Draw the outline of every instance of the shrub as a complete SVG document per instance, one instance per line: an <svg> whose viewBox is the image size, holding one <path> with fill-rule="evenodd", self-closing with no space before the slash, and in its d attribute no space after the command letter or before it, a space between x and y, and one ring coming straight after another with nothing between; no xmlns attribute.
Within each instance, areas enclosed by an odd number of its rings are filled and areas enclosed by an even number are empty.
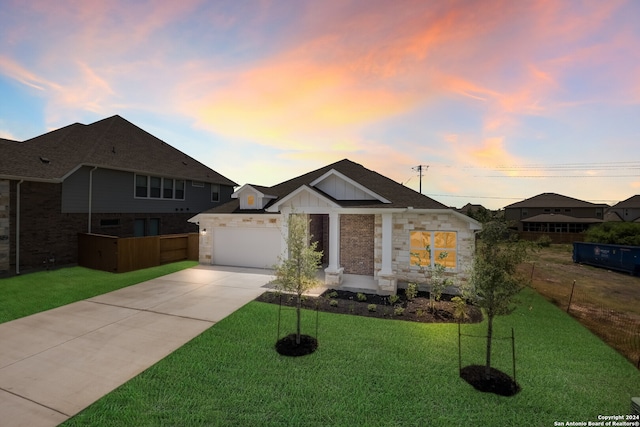
<svg viewBox="0 0 640 427"><path fill-rule="evenodd" d="M412 300L417 296L418 292L418 287L416 283L409 283L406 288L405 293L407 300Z"/></svg>
<svg viewBox="0 0 640 427"><path fill-rule="evenodd" d="M399 299L399 296L397 295L390 295L389 297L389 301L392 305L396 303Z"/></svg>
<svg viewBox="0 0 640 427"><path fill-rule="evenodd" d="M402 316L404 312L405 309L402 307L398 305L394 308L394 315L398 316Z"/></svg>
<svg viewBox="0 0 640 427"><path fill-rule="evenodd" d="M376 304L369 304L367 307L369 312L375 312L377 308Z"/></svg>
<svg viewBox="0 0 640 427"><path fill-rule="evenodd" d="M612 244L640 246L640 224L636 223L620 222L607 222L590 227L585 233L585 241L593 243Z"/></svg>
<svg viewBox="0 0 640 427"><path fill-rule="evenodd" d="M367 300L367 296L363 293L357 293L357 300L363 302Z"/></svg>
<svg viewBox="0 0 640 427"><path fill-rule="evenodd" d="M462 320L467 317L465 309L466 307L466 303L464 299L459 296L456 296L451 299L451 301L454 305L453 312L455 318L459 320Z"/></svg>
<svg viewBox="0 0 640 427"><path fill-rule="evenodd" d="M332 299L331 301L330 299L329 305L333 307L337 307L338 305L338 301L336 299Z"/></svg>
<svg viewBox="0 0 640 427"><path fill-rule="evenodd" d="M330 292L327 296L330 298L337 298L338 296L338 295L337 291L334 291Z"/></svg>
<svg viewBox="0 0 640 427"><path fill-rule="evenodd" d="M545 247L545 248L550 246L552 242L552 240L547 234L543 235L537 240L537 244L541 247Z"/></svg>

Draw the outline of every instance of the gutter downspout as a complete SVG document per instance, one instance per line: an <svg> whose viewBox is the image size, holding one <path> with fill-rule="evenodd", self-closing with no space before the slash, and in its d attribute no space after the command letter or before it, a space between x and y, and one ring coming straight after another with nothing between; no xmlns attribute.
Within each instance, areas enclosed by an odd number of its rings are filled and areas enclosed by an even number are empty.
<svg viewBox="0 0 640 427"><path fill-rule="evenodd" d="M16 261L16 275L20 275L20 187L24 180L20 180L16 186L16 257L15 255Z"/></svg>
<svg viewBox="0 0 640 427"><path fill-rule="evenodd" d="M89 171L89 185L88 206L88 233L91 233L92 229L91 223L92 211L92 190L93 172L98 168L97 166L93 168L93 169Z"/></svg>

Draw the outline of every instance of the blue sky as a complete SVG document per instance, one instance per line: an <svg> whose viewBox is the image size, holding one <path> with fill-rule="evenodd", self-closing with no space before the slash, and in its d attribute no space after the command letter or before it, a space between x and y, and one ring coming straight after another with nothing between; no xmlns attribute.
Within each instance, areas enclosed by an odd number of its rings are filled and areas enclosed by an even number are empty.
<svg viewBox="0 0 640 427"><path fill-rule="evenodd" d="M89 123L118 114L237 182L271 185L346 157L418 190L419 180L412 167L426 164L422 192L445 204L459 207L469 202L496 208L548 191L591 201L613 204L640 192L640 1L454 1L446 2L362 0L281 1L0 1L0 137L24 140L75 122Z"/></svg>

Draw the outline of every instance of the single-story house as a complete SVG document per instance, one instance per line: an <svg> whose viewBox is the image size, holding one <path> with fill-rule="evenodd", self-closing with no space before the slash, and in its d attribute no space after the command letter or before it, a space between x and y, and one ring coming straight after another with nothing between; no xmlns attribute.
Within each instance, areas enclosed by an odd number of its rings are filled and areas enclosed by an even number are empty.
<svg viewBox="0 0 640 427"><path fill-rule="evenodd" d="M75 123L24 141L0 139L0 274L14 274L26 269L78 263L78 233L94 233L122 237L130 237L195 232L199 229L187 220L195 214L230 201L236 183L121 117L116 115L90 124Z"/></svg>
<svg viewBox="0 0 640 427"><path fill-rule="evenodd" d="M425 281L418 264L428 267L438 263L444 264L449 275L465 280L475 249L475 234L482 228L479 222L363 166L345 159L270 187L246 184L233 192L232 201L194 216L191 220L200 226L200 262L207 264L270 268L287 252L285 235L288 216L292 213L308 215L310 222L310 233L322 251L326 284L335 287L341 285L345 274L369 276L377 283L377 292L381 294L395 293L398 281ZM446 258L439 259L442 252L447 254Z"/></svg>

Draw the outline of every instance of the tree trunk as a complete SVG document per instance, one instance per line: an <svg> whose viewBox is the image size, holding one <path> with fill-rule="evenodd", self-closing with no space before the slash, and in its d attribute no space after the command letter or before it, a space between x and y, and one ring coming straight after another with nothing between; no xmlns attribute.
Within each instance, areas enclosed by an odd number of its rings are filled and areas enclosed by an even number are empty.
<svg viewBox="0 0 640 427"><path fill-rule="evenodd" d="M485 376L487 380L490 378L491 358L492 339L493 325L493 315L488 314L488 321L487 338L486 355Z"/></svg>
<svg viewBox="0 0 640 427"><path fill-rule="evenodd" d="M301 341L301 296L302 295L298 294L297 301L296 316L297 314L297 324L296 343L298 345L300 345Z"/></svg>

